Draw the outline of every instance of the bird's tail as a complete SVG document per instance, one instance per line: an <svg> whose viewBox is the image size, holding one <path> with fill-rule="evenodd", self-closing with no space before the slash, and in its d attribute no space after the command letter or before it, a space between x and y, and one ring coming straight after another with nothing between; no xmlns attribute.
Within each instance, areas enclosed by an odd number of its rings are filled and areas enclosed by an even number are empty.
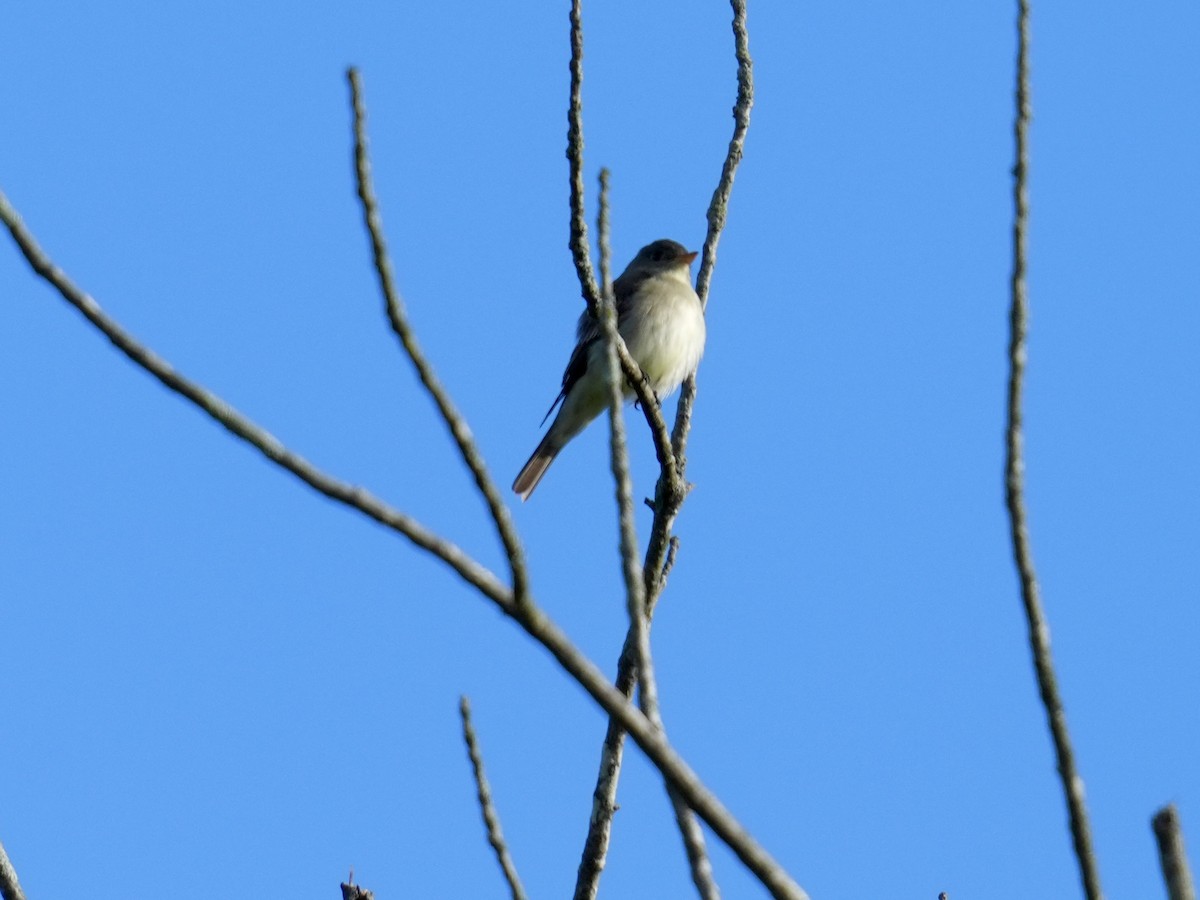
<svg viewBox="0 0 1200 900"><path fill-rule="evenodd" d="M553 426L543 438L531 456L520 471L513 484L513 490L524 501L528 499L561 449L557 440L551 441L554 431Z"/></svg>

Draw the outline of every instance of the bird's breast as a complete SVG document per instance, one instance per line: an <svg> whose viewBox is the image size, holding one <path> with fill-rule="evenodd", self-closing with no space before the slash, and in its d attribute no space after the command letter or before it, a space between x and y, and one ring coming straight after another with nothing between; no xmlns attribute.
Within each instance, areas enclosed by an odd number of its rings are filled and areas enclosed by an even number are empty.
<svg viewBox="0 0 1200 900"><path fill-rule="evenodd" d="M703 353L706 334L705 322L698 298L689 285L651 283L643 286L619 323L619 328L631 354L638 363L657 394L662 397L675 390L685 378L695 370Z"/></svg>

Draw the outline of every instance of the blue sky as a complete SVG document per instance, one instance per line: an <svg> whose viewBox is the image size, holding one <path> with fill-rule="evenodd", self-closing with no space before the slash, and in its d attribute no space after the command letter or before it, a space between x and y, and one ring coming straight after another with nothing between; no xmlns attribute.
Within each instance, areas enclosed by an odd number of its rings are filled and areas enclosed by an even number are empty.
<svg viewBox="0 0 1200 900"><path fill-rule="evenodd" d="M688 471L696 487L678 523L682 551L653 629L664 716L673 741L706 782L816 898L1078 896L1054 765L1029 662L1002 506L1002 438L1009 267L1013 4L751 3L757 102L715 275ZM433 561L381 529L309 492L132 366L30 274L8 241L0 253L0 561L4 735L0 742L0 834L32 898L126 897L131 883L199 899L225 883L262 896L330 897L350 869L382 898L502 896L502 883L481 829L457 720L457 696L468 693L510 847L532 897L563 896L573 883L605 720L538 647ZM6 6L0 73L0 184L53 258L137 336L331 473L368 486L497 568L500 551L444 430L386 329L352 188L345 66L363 70L378 194L402 289L418 332L503 485L528 456L566 360L580 300L566 245L566 4L44 3ZM1167 0L1130 11L1114 3L1034 6L1027 482L1033 544L1107 892L1116 898L1160 891L1149 816L1171 800L1200 847L1199 556L1200 296L1200 10ZM731 125L734 67L727 5L665 2L587 5L585 104L589 189L601 164L610 168L617 265L659 236L697 247ZM611 672L625 628L604 428L595 425L563 454L531 502L516 509L540 602L594 660ZM603 897L688 897L684 860L659 780L635 752L629 756ZM716 874L727 898L763 896L726 851L713 846ZM636 491L653 490L653 450L638 417L630 417Z"/></svg>

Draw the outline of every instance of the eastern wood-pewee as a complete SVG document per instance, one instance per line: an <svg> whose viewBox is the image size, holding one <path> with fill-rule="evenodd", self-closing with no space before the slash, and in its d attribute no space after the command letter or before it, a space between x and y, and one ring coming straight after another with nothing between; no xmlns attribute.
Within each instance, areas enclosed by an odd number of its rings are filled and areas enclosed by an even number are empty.
<svg viewBox="0 0 1200 900"><path fill-rule="evenodd" d="M675 241L662 238L642 248L613 285L620 334L659 399L669 395L696 369L703 352L706 334L704 314L690 279L690 265L697 255ZM560 451L609 405L608 370L600 325L589 310L585 310L578 322L576 344L563 376L561 390L546 417L562 402L553 423L514 481L513 490L526 501ZM625 398L633 398L633 390L625 384Z"/></svg>

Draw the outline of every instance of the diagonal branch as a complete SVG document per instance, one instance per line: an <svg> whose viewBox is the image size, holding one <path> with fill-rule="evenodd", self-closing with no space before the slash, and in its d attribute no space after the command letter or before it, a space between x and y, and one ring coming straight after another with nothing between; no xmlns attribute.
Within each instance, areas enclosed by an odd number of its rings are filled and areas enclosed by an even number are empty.
<svg viewBox="0 0 1200 900"><path fill-rule="evenodd" d="M472 767L477 789L477 796L485 826L489 843L492 847L514 900L526 900L526 895L503 836L498 814L493 803L490 786L486 777L482 756L471 720L471 712L469 700L466 695L461 695L459 707L464 740Z"/></svg>
<svg viewBox="0 0 1200 900"><path fill-rule="evenodd" d="M523 550L508 509L490 475L463 416L456 409L419 345L407 316L403 301L397 289L383 234L381 217L372 183L370 162L367 150L366 115L359 72L355 67L347 71L351 92L357 192L362 205L364 220L371 241L374 264L385 301L387 315L392 328L412 362L422 384L435 403L486 503L504 548L510 567L516 602L523 602L528 593L528 579Z"/></svg>
<svg viewBox="0 0 1200 900"><path fill-rule="evenodd" d="M1090 900L1103 898L1084 799L1083 781L1078 773L1052 661L1048 623L1042 605L1032 557L1024 498L1022 408L1028 313L1026 276L1028 208L1027 182L1028 168L1028 132L1030 117L1028 49L1029 45L1029 0L1018 0L1017 30L1018 34L1014 133L1015 137L1013 254L1010 288L1011 294L1006 443L1006 497L1014 559L1018 574L1035 672L1056 753L1060 778L1068 808L1073 845L1086 895Z"/></svg>
<svg viewBox="0 0 1200 900"><path fill-rule="evenodd" d="M323 495L352 508L409 539L412 543L439 558L453 569L465 580L501 606L512 605L512 596L492 572L477 563L460 548L430 531L416 520L392 507L366 490L331 477L285 446L274 436L201 385L182 376L166 361L140 343L104 311L94 299L79 288L52 261L40 247L4 194L0 191L0 217L33 270L53 287L134 363L159 380L164 386L189 400L234 435L259 450L267 459L286 470Z"/></svg>
<svg viewBox="0 0 1200 900"><path fill-rule="evenodd" d="M567 636L530 600L519 604L507 587L455 545L442 539L363 489L335 480L283 446L278 440L209 391L179 375L170 364L139 343L101 309L95 300L75 286L40 248L5 195L0 190L0 218L35 273L45 280L134 363L149 372L168 388L196 405L230 432L259 450L267 459L301 479L322 494L393 529L450 566L551 653L565 671L630 735L683 798L776 897L798 900L807 896L713 795L655 727L615 689L597 667L573 645Z"/></svg>

